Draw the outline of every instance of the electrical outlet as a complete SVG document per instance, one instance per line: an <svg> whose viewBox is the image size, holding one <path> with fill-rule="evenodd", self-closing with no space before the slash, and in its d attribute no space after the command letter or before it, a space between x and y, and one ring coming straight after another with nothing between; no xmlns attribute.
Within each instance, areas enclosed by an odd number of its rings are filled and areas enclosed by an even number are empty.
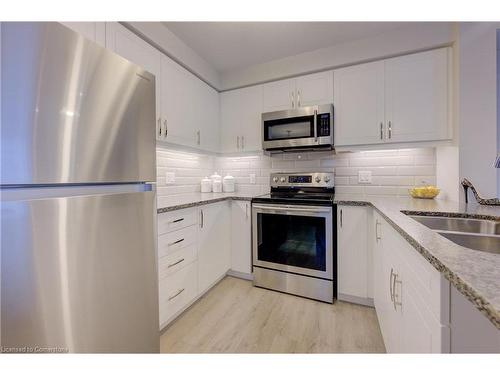
<svg viewBox="0 0 500 375"><path fill-rule="evenodd" d="M255 184L256 182L256 176L255 174L251 174L249 175L250 179L250 184Z"/></svg>
<svg viewBox="0 0 500 375"><path fill-rule="evenodd" d="M358 171L358 183L365 184L371 184L372 182L372 172L370 171Z"/></svg>
<svg viewBox="0 0 500 375"><path fill-rule="evenodd" d="M174 184L176 176L175 177L175 172L166 172L166 184Z"/></svg>

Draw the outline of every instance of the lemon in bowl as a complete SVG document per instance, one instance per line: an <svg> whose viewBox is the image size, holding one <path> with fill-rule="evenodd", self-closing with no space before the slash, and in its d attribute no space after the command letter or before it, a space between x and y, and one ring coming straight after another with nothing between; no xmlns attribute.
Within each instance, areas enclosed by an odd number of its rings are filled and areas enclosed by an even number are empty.
<svg viewBox="0 0 500 375"><path fill-rule="evenodd" d="M432 199L436 197L439 194L440 190L435 186L430 185L426 186L420 186L412 188L409 189L409 193L413 198L428 199Z"/></svg>

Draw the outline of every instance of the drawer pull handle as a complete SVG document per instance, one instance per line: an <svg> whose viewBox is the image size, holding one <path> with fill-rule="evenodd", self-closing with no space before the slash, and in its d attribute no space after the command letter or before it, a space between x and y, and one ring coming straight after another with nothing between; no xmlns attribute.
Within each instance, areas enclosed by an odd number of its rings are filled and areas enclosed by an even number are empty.
<svg viewBox="0 0 500 375"><path fill-rule="evenodd" d="M177 219L173 221L172 222L172 223L176 223L180 222L184 220L184 218L179 218L181 219Z"/></svg>
<svg viewBox="0 0 500 375"><path fill-rule="evenodd" d="M181 294L185 289L183 288L181 289L177 292L177 293L172 296L169 297L168 300L169 301L175 298Z"/></svg>
<svg viewBox="0 0 500 375"><path fill-rule="evenodd" d="M168 246L170 246L180 243L184 241L184 238L181 239L168 244Z"/></svg>
<svg viewBox="0 0 500 375"><path fill-rule="evenodd" d="M167 268L170 268L184 261L185 259L183 258L171 264L169 264Z"/></svg>

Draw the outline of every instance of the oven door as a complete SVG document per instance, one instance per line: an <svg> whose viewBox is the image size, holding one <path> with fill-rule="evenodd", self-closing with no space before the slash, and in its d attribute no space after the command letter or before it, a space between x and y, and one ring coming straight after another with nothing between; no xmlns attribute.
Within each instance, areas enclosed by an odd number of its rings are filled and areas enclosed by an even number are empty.
<svg viewBox="0 0 500 375"><path fill-rule="evenodd" d="M321 106L302 107L297 109L264 113L262 114L263 146L264 150L297 147L305 147L333 145L333 133L331 129L333 113L333 105L323 105Z"/></svg>
<svg viewBox="0 0 500 375"><path fill-rule="evenodd" d="M253 223L253 266L266 268L333 280L333 260L332 207L320 206L287 205L267 204L253 204L252 209Z"/></svg>

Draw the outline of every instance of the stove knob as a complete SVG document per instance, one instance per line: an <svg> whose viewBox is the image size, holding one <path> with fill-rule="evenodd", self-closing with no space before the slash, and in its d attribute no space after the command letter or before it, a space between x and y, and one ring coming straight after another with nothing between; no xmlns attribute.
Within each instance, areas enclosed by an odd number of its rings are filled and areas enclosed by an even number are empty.
<svg viewBox="0 0 500 375"><path fill-rule="evenodd" d="M316 176L315 181L318 183L322 182L321 181L321 177L320 176Z"/></svg>
<svg viewBox="0 0 500 375"><path fill-rule="evenodd" d="M286 182L286 178L285 177L281 177L280 180L281 183L285 183Z"/></svg>
<svg viewBox="0 0 500 375"><path fill-rule="evenodd" d="M325 183L328 183L330 180L330 178L327 174L325 177L324 175L324 179Z"/></svg>
<svg viewBox="0 0 500 375"><path fill-rule="evenodd" d="M278 177L273 177L273 182L276 183L278 182Z"/></svg>

